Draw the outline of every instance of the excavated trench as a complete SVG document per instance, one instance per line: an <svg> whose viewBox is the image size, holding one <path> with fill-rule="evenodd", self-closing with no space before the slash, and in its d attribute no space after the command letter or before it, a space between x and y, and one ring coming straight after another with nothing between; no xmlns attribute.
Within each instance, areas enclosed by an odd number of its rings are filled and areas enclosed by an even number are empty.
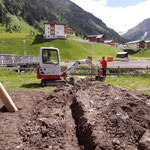
<svg viewBox="0 0 150 150"><path fill-rule="evenodd" d="M95 150L96 146L95 141L94 143L94 138L96 137L92 136L92 125L88 123L87 117L86 119L84 116L84 111L81 103L78 102L76 98L75 97L71 106L70 105L72 112L72 116L75 121L76 127L76 134L78 141L79 144L81 149L84 150Z"/></svg>
<svg viewBox="0 0 150 150"><path fill-rule="evenodd" d="M150 149L150 144L149 140L150 134L150 96L133 92L129 92L123 89L101 83L97 83L93 81L88 80L83 83L78 83L71 87L59 87L51 93L39 92L29 92L25 91L19 92L9 92L10 95L19 109L17 113L12 114L5 111L0 110L0 150L7 150L11 149L18 150L71 150L146 150ZM4 106L0 101L0 109Z"/></svg>

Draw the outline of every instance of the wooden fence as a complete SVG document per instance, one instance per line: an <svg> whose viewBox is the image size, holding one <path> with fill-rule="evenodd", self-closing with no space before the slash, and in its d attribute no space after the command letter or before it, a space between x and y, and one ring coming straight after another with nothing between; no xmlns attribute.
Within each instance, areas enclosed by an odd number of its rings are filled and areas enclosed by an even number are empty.
<svg viewBox="0 0 150 150"><path fill-rule="evenodd" d="M29 64L38 64L39 60L39 57L37 56L17 56L13 54L0 54L0 66L14 66L21 65L26 64L24 65Z"/></svg>

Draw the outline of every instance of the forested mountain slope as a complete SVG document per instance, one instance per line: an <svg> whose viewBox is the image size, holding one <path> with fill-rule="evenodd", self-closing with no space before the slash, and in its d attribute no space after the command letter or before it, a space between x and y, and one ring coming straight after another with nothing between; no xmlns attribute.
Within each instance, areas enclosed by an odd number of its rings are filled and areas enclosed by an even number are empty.
<svg viewBox="0 0 150 150"><path fill-rule="evenodd" d="M19 21L22 21L26 23L31 27L33 27L41 32L43 31L43 23L44 21L55 22L59 22L64 23L70 25L76 29L76 34L82 35L83 36L89 34L93 34L91 35L98 34L105 34L106 38L108 39L112 39L118 42L122 43L126 41L126 40L113 30L107 27L105 23L104 23L99 19L90 13L87 12L69 0L0 0L0 22L2 25L6 25L6 30L9 31L11 30L12 32L16 31L16 32L21 30L17 22L12 24L13 20L13 16L17 17Z"/></svg>

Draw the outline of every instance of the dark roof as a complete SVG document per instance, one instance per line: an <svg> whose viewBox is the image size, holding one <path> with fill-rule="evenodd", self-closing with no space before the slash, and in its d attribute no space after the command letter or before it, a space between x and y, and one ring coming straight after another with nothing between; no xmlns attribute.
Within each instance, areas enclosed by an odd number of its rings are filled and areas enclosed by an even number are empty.
<svg viewBox="0 0 150 150"><path fill-rule="evenodd" d="M53 24L60 25L67 25L63 23L53 22L44 22L44 24L51 24L55 25Z"/></svg>

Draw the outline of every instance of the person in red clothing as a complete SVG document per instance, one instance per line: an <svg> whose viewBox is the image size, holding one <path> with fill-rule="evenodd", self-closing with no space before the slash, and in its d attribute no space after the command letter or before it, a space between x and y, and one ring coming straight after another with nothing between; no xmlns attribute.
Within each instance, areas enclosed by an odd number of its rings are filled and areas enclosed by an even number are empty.
<svg viewBox="0 0 150 150"><path fill-rule="evenodd" d="M102 60L100 62L102 66L103 77L104 76L106 76L107 63L107 60L106 62L105 57L102 57Z"/></svg>

